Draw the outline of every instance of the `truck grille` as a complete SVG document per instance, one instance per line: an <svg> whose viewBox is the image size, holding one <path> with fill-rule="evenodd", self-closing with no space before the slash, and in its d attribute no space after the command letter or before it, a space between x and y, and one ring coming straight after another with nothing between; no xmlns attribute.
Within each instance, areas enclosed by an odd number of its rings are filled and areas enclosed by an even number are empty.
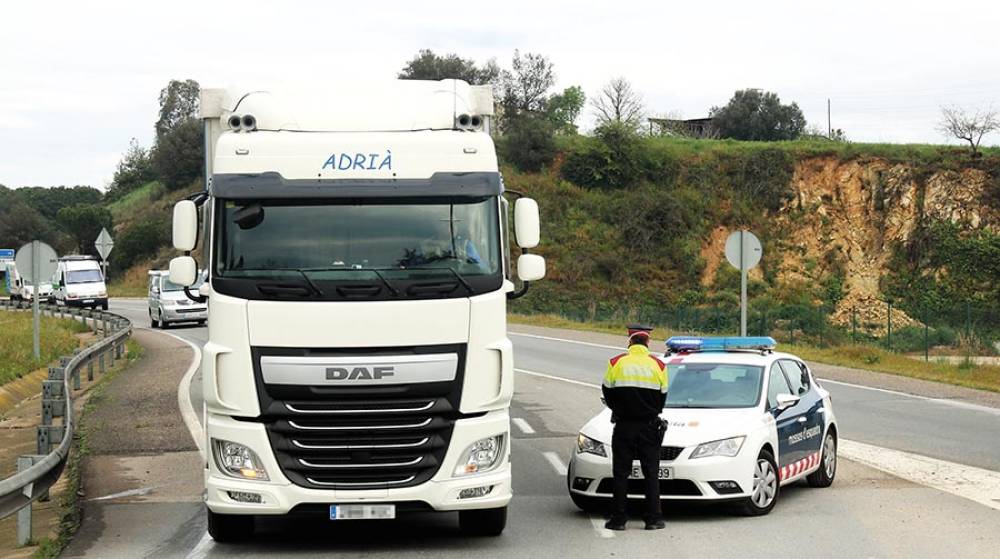
<svg viewBox="0 0 1000 559"><path fill-rule="evenodd" d="M260 420L264 423L272 449L284 475L297 486L321 489L383 489L414 486L430 480L437 472L447 451L460 401L465 350L463 345L459 352L459 371L455 381L346 388L325 386L267 384L263 382L259 364L261 355L274 355L266 348L255 348L255 367L262 414ZM442 345L429 348L389 348L379 351L383 354L399 354L408 351L443 352ZM445 350L455 352L457 346L446 346Z"/></svg>

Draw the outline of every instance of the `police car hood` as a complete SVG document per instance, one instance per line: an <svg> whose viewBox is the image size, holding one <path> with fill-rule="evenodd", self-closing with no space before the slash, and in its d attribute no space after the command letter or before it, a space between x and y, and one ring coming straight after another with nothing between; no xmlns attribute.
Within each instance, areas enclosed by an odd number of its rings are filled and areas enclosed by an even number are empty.
<svg viewBox="0 0 1000 559"><path fill-rule="evenodd" d="M659 416L669 422L668 430L664 438L663 445L686 447L708 442L747 434L752 426L759 424L762 413L758 408L715 409L695 408L666 408ZM610 409L606 408L585 425L581 431L586 436L601 442L610 444L613 430Z"/></svg>

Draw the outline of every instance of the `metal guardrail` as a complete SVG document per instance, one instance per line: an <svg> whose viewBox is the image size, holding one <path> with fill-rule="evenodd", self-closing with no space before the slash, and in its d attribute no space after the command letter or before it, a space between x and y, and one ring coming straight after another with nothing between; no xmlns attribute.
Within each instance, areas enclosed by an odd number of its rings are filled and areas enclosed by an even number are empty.
<svg viewBox="0 0 1000 559"><path fill-rule="evenodd" d="M41 314L55 317L77 319L101 335L101 339L87 347L76 351L73 355L62 357L58 366L49 366L49 380L43 381L42 402L42 424L37 428L38 455L18 457L18 473L0 481L0 519L19 511L18 524L18 541L24 545L30 538L30 524L31 504L36 500L47 497L49 489L59 479L68 458L76 424L72 401L73 391L81 388L80 376L85 366L89 381L93 379L95 362L102 374L108 365L123 356L125 342L132 332L131 320L119 315L103 311L60 307L48 304L39 306ZM32 312L29 302L2 300L0 310ZM62 417L62 425L52 425L52 419Z"/></svg>

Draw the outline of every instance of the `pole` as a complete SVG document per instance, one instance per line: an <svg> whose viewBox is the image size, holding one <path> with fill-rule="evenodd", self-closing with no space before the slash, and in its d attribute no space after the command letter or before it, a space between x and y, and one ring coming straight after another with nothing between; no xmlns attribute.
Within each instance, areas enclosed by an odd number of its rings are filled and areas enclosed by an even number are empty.
<svg viewBox="0 0 1000 559"><path fill-rule="evenodd" d="M747 336L747 287L748 271L746 265L744 231L740 230L740 259L741 281L741 307L740 336Z"/></svg>
<svg viewBox="0 0 1000 559"><path fill-rule="evenodd" d="M34 290L32 298L33 328L33 353L35 361L40 359L40 318L39 305L40 283L39 279L40 273L40 243L37 239L32 242L32 252L33 257L32 261L33 287Z"/></svg>
<svg viewBox="0 0 1000 559"><path fill-rule="evenodd" d="M832 131L831 110L831 101L829 97L828 100L828 139L832 139Z"/></svg>
<svg viewBox="0 0 1000 559"><path fill-rule="evenodd" d="M891 300L887 302L888 307L887 326L887 347L890 352L892 349L892 323L891 318L892 306L892 302Z"/></svg>
<svg viewBox="0 0 1000 559"><path fill-rule="evenodd" d="M929 362L929 328L927 323L928 319L928 313L925 307L924 316L924 336L925 362Z"/></svg>

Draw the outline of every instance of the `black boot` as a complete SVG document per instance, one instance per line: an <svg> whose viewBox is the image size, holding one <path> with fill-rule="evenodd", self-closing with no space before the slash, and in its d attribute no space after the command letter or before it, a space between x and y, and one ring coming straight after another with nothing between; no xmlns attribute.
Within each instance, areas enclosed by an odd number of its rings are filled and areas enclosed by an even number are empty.
<svg viewBox="0 0 1000 559"><path fill-rule="evenodd" d="M617 518L613 517L605 523L605 528L609 530L620 531L624 531L626 528L626 519L622 518Z"/></svg>
<svg viewBox="0 0 1000 559"><path fill-rule="evenodd" d="M645 530L659 530L665 528L665 522L661 519L653 521L646 521L645 526Z"/></svg>

